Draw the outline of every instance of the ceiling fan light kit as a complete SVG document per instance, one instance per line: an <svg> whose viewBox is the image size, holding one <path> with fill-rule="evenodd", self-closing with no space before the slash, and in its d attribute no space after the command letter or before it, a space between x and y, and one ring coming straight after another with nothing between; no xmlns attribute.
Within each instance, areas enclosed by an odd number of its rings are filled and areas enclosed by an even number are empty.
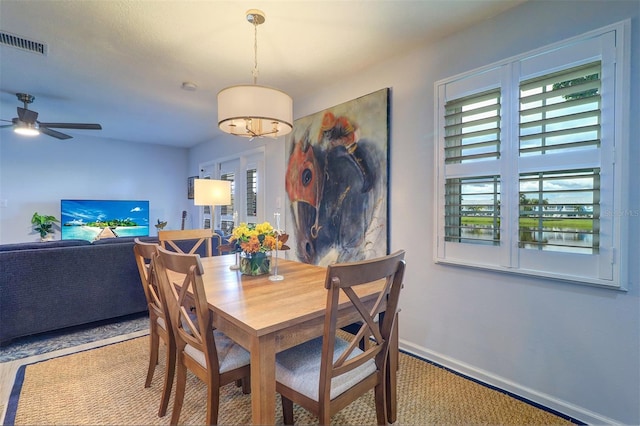
<svg viewBox="0 0 640 426"><path fill-rule="evenodd" d="M218 126L223 132L238 136L251 138L258 137L270 137L274 138L285 135L291 132L293 127L293 103L292 98L281 90L263 86L257 84L258 69L257 64L257 26L265 22L265 15L261 10L251 9L246 12L247 21L254 26L254 60L253 85L238 85L225 88L218 93Z"/></svg>
<svg viewBox="0 0 640 426"><path fill-rule="evenodd" d="M28 136L32 137L40 134L38 122L32 123L26 123L19 120L15 120L14 127L14 133L24 136Z"/></svg>
<svg viewBox="0 0 640 426"><path fill-rule="evenodd" d="M79 123L44 123L37 120L39 113L28 109L28 104L32 103L35 99L33 95L22 93L16 93L16 96L20 102L23 102L23 107L17 107L17 111L18 117L13 118L10 125L0 126L1 127L13 127L14 133L24 136L36 136L42 133L62 140L72 138L72 136L53 130L55 128L89 130L102 130L101 124ZM10 120L1 120L5 122Z"/></svg>

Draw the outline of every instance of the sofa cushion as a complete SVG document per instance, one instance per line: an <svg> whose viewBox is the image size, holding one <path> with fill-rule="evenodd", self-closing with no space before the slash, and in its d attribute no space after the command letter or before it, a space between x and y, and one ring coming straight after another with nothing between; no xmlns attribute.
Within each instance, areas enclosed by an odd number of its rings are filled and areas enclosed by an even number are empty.
<svg viewBox="0 0 640 426"><path fill-rule="evenodd" d="M138 238L141 242L158 243L157 237L118 237L116 238L111 238L96 240L89 244L96 245L113 244L130 243L134 243L135 239Z"/></svg>
<svg viewBox="0 0 640 426"><path fill-rule="evenodd" d="M85 240L79 239L71 239L69 240L57 240L41 242L30 242L20 243L4 244L0 245L0 252L7 251L38 249L56 248L60 247L79 246L92 244L90 242Z"/></svg>

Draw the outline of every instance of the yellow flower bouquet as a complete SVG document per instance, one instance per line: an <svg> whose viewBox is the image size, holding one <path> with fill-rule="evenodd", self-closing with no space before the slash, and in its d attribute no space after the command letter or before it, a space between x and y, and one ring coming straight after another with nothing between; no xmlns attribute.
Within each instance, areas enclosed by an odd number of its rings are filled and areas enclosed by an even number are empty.
<svg viewBox="0 0 640 426"><path fill-rule="evenodd" d="M278 235L276 231L269 222L264 222L260 224L250 224L242 223L233 230L229 240L230 244L235 242L235 251L240 251L241 256L240 261L240 268L241 272L247 275L258 275L268 273L270 269L270 256L269 252L276 249L276 242L278 245L278 250L285 250L290 248L284 245L289 235Z"/></svg>

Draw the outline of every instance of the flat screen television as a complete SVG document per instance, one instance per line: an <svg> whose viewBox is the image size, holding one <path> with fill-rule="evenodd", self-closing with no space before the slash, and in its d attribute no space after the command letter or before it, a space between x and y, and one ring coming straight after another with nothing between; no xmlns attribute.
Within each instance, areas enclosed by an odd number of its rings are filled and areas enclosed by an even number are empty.
<svg viewBox="0 0 640 426"><path fill-rule="evenodd" d="M149 201L137 200L76 200L62 199L61 204L61 239L81 239L92 241L107 238L149 236Z"/></svg>

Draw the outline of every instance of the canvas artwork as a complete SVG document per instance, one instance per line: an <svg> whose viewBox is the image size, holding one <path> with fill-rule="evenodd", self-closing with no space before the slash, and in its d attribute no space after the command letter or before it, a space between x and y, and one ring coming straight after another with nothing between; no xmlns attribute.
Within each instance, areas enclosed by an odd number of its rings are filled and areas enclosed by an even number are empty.
<svg viewBox="0 0 640 426"><path fill-rule="evenodd" d="M293 230L289 230L291 255L298 260L307 263L325 266L335 262L349 262L383 256L388 253L388 185L389 89L385 88L370 94L294 121L294 130L286 138L287 167L285 182Z"/></svg>

